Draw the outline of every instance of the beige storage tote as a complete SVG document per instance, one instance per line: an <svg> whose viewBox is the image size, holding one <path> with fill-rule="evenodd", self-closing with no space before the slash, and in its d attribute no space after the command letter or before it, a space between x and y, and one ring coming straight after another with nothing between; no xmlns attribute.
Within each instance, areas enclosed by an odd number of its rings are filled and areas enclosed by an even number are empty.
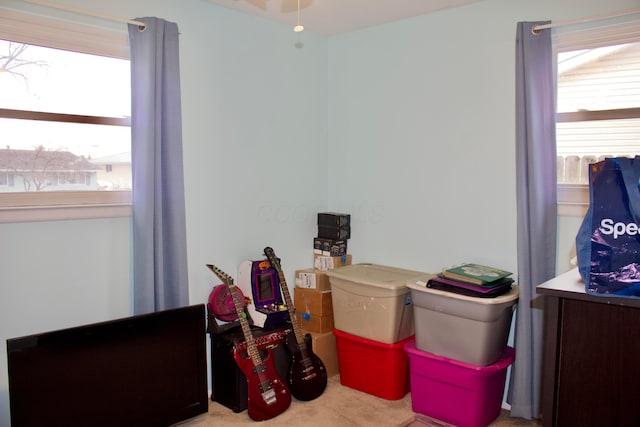
<svg viewBox="0 0 640 427"><path fill-rule="evenodd" d="M427 273L374 264L355 264L326 271L331 284L335 329L364 338L384 343L394 344L407 338L414 334L413 304L407 283L427 279L434 276Z"/></svg>

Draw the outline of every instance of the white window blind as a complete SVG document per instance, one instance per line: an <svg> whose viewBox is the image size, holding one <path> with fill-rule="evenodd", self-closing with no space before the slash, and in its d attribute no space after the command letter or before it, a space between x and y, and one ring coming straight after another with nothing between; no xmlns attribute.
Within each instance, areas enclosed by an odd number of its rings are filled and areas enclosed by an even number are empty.
<svg viewBox="0 0 640 427"><path fill-rule="evenodd" d="M125 188L119 191L107 191L113 187L92 185L85 191L87 176L47 174L47 185L54 186L73 184L83 191L43 191L17 192L16 174L3 172L4 179L0 177L0 222L31 221L129 216L131 209L131 191ZM110 30L27 13L23 13L0 7L0 40L33 45L30 49L37 51L41 47L58 49L120 60L128 60L129 48L127 28L124 24L121 30ZM4 128L3 148L24 149L17 143L26 140L27 131L18 139L7 138L10 127L18 123L30 131L45 125L54 127L69 126L75 123L68 123L58 117L41 118L48 113L69 113L64 111L37 109L33 112L31 107L22 107L16 104L7 105L13 100L5 93L3 113L0 123ZM66 144L60 151L70 149L71 134L66 131L52 131L48 135L56 144L59 139ZM109 112L90 113L91 102L74 102L76 106L87 107L84 111L70 113L103 116ZM124 125L109 123L108 130L125 129L119 133L130 139L130 131ZM102 130L106 125L87 124L83 123L76 124L78 128L99 127L98 136L106 134ZM77 82L87 85L92 84L91 80L96 78L95 73L87 73L87 78L78 78ZM93 149L96 145L93 136L84 139ZM95 104L101 107L105 103L103 97L96 97ZM115 158L106 163L116 168ZM52 62L46 69L52 75ZM48 85L53 88L60 88L60 85ZM95 87L104 87L99 81ZM92 172L102 173L102 168ZM18 78L16 86L23 82ZM97 177L99 185L103 178ZM36 86L29 84L32 90ZM98 158L91 158L96 163Z"/></svg>
<svg viewBox="0 0 640 427"><path fill-rule="evenodd" d="M556 137L558 160L558 184L588 185L588 164L610 156L631 156L640 153L640 20L578 30L558 32L553 35L554 51L556 55L557 87L557 117Z"/></svg>

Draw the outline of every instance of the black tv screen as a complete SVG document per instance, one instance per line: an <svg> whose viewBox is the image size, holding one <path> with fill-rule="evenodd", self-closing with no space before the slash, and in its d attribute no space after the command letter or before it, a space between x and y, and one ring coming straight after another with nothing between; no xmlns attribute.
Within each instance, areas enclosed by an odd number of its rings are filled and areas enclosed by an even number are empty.
<svg viewBox="0 0 640 427"><path fill-rule="evenodd" d="M31 426L165 426L185 420L208 411L205 318L205 306L197 305L16 338L7 339L8 373L11 422L12 427Z"/></svg>

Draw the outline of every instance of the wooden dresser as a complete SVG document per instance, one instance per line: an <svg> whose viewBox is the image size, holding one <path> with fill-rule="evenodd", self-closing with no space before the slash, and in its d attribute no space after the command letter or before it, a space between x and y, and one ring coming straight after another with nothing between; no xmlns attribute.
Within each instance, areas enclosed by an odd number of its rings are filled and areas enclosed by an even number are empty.
<svg viewBox="0 0 640 427"><path fill-rule="evenodd" d="M545 309L543 377L543 427L584 426L640 426L640 299L586 295L579 272L575 269L537 286L537 293L543 295L545 300Z"/></svg>

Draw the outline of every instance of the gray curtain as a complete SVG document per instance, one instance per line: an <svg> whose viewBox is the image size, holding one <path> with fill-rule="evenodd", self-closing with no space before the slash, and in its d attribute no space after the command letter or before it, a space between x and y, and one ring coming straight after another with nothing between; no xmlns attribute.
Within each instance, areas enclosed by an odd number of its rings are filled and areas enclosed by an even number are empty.
<svg viewBox="0 0 640 427"><path fill-rule="evenodd" d="M156 18L135 18L147 24L143 31L134 25L129 25L132 89L132 118L131 122L132 142L133 216L133 314L140 314L188 305L188 289L182 143L181 105L179 65L179 32L176 24Z"/></svg>
<svg viewBox="0 0 640 427"><path fill-rule="evenodd" d="M516 156L518 279L520 297L516 315L514 343L516 350L516 357L511 372L508 401L511 405L511 415L528 419L540 417L541 402L543 309L541 299L536 296L536 286L555 276L556 259L557 212L555 122L555 91L553 70L551 36L549 28L534 35L532 27L546 22L520 22L517 26L516 53Z"/></svg>

